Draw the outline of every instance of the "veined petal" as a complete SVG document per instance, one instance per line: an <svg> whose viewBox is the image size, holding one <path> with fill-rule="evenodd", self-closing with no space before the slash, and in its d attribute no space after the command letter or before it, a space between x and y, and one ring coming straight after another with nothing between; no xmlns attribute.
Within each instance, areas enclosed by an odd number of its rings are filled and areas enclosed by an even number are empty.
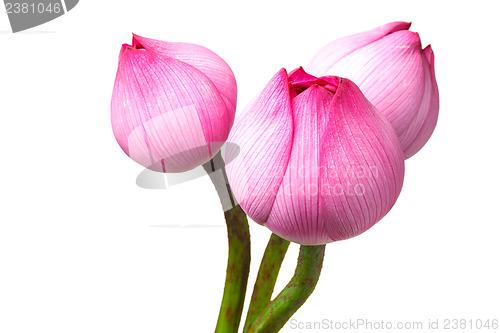
<svg viewBox="0 0 500 333"><path fill-rule="evenodd" d="M423 55L427 61L425 65L428 66L429 72L429 76L426 82L426 89L430 90L430 97L428 101L428 105L422 105L426 108L426 112L424 116L424 120L420 129L413 140L405 149L405 157L408 158L417 153L425 144L431 136L436 126L439 112L439 93L435 74L434 61L434 52L429 44L423 51Z"/></svg>
<svg viewBox="0 0 500 333"><path fill-rule="evenodd" d="M228 145L226 153L226 160L232 161L227 166L228 179L235 196L243 210L255 221L262 224L266 221L270 213L279 187L281 183L287 167L292 144L293 126L287 73L283 68L275 75L254 102L249 105L242 116L238 118L229 136L228 141L240 147L239 155L236 156L237 152Z"/></svg>
<svg viewBox="0 0 500 333"><path fill-rule="evenodd" d="M230 126L224 120L227 109L225 104L213 83L204 75L194 67L174 59L162 56L156 53L126 47L121 54L111 104L111 117L114 134L121 148L132 158L144 166L156 171L171 172L186 171L209 160L218 150L227 136Z"/></svg>
<svg viewBox="0 0 500 333"><path fill-rule="evenodd" d="M355 82L367 98L390 122L399 136L403 135L417 115L423 97L425 84L420 39L417 33L406 31L397 31L352 53L340 61L330 69L330 74L346 77Z"/></svg>
<svg viewBox="0 0 500 333"><path fill-rule="evenodd" d="M432 90L430 68L428 62L423 53L421 54L423 67L422 68L424 73L423 84L424 88L419 108L416 111L415 117L411 122L409 127L399 136L400 140L406 158L407 156L407 149L416 139L421 130L429 112L432 94Z"/></svg>
<svg viewBox="0 0 500 333"><path fill-rule="evenodd" d="M404 159L402 149L397 136L392 127L373 105L371 105L354 83L347 79L342 79L336 92L332 107L333 111L329 113L327 132L323 137L320 149L320 160L322 174L320 178L326 230L330 238L336 241L349 238L360 234L368 229L383 217L393 206L401 190L404 176Z"/></svg>
<svg viewBox="0 0 500 333"><path fill-rule="evenodd" d="M307 71L316 76L322 76L327 74L338 75L331 71L331 67L341 60L344 57L359 49L396 31L407 30L410 28L411 23L403 22L393 22L381 26L371 30L344 37L333 41L321 49L313 58L307 67Z"/></svg>
<svg viewBox="0 0 500 333"><path fill-rule="evenodd" d="M133 40L134 47L139 45L148 50L154 51L159 53L186 63L198 69L212 81L226 103L228 108L228 112L225 116L227 117L226 121L233 123L236 106L237 96L237 84L233 72L226 62L214 52L202 46L196 44L167 42L134 35Z"/></svg>
<svg viewBox="0 0 500 333"><path fill-rule="evenodd" d="M294 121L293 146L285 175L278 192L273 208L265 225L276 234L288 240L305 245L325 244L332 241L326 232L324 224L323 211L320 188L320 147L328 125L326 121L330 112L334 94L320 86L313 85L292 100L292 106Z"/></svg>

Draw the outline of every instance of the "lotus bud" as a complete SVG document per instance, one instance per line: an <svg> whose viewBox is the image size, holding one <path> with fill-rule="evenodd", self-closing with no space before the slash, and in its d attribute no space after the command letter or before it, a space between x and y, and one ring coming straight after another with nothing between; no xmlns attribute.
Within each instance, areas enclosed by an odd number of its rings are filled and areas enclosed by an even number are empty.
<svg viewBox="0 0 500 333"><path fill-rule="evenodd" d="M330 43L320 50L313 58L307 68L313 75L338 75L349 78L356 83L367 98L389 121L396 131L403 147L405 158L409 158L419 151L429 139L437 123L439 104L439 96L434 67L434 55L430 45L423 50L418 33L408 31L411 23L401 22L393 22L365 32L338 39Z"/></svg>
<svg viewBox="0 0 500 333"><path fill-rule="evenodd" d="M236 121L228 139L233 144L226 151L228 179L235 196L244 211L256 222L265 226L282 238L304 245L318 245L350 238L363 233L383 217L393 206L401 190L404 176L404 158L401 146L394 129L384 116L365 98L357 86L350 80L334 76L314 77L300 68L288 74L285 69L279 71ZM238 153L232 146L240 148Z"/></svg>
<svg viewBox="0 0 500 333"><path fill-rule="evenodd" d="M234 120L237 90L234 76L230 68L218 55L204 47L192 44L163 42L134 35L132 45L124 44L121 49L111 104L111 122L115 137L123 151L136 162L152 170L162 172L182 172L187 171L210 160L219 150L226 140Z"/></svg>

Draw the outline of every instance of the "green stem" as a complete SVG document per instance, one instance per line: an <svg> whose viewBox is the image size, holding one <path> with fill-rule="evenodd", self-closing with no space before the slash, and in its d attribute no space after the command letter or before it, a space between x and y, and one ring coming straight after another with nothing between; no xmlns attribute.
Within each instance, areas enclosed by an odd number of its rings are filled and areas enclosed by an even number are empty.
<svg viewBox="0 0 500 333"><path fill-rule="evenodd" d="M274 333L279 331L289 319L304 303L312 293L318 281L321 272L325 249L325 245L313 246L309 246L301 245L297 266L294 275L288 284L272 302L267 306L253 325L249 329L248 333Z"/></svg>
<svg viewBox="0 0 500 333"><path fill-rule="evenodd" d="M270 238L263 256L255 284L246 319L243 331L243 333L249 332L250 326L254 323L265 308L270 302L281 266L289 246L290 242L281 238L273 233Z"/></svg>
<svg viewBox="0 0 500 333"><path fill-rule="evenodd" d="M215 333L237 333L241 318L246 290L250 266L250 236L247 218L240 206L235 203L231 189L227 181L227 176L225 170L224 162L219 152L212 160L203 165L215 186L224 209L227 211L224 212L227 228L229 249L225 285L216 328ZM228 202L232 208L226 210Z"/></svg>

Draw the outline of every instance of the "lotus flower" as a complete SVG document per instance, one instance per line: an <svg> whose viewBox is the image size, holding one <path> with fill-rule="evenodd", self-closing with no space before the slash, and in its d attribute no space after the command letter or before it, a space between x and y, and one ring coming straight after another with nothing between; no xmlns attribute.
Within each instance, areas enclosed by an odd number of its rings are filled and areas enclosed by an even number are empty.
<svg viewBox="0 0 500 333"><path fill-rule="evenodd" d="M162 172L181 172L189 170L208 161L215 155L226 140L234 120L237 90L234 76L230 68L218 55L202 46L184 43L170 43L134 35L132 45L124 44L120 52L118 68L111 101L111 121L114 134L124 152L135 161L152 170Z"/></svg>
<svg viewBox="0 0 500 333"><path fill-rule="evenodd" d="M356 236L370 228L386 214L394 204L402 188L404 173L404 157L400 143L392 126L363 95L357 86L350 80L334 76L314 77L300 68L288 74L285 69L279 71L237 120L228 140L240 147L239 155L229 146L226 152L228 179L237 200L244 211L255 221L266 226L280 237L304 245L319 245Z"/></svg>
<svg viewBox="0 0 500 333"><path fill-rule="evenodd" d="M345 37L334 41L327 45L316 54L306 69L315 75L338 75L349 78L356 83L367 98L389 121L396 131L403 147L405 157L409 158L419 151L429 139L436 125L439 106L439 98L434 66L434 55L430 45L422 50L421 42L418 33L408 31L411 23L399 22L393 22L369 31Z"/></svg>

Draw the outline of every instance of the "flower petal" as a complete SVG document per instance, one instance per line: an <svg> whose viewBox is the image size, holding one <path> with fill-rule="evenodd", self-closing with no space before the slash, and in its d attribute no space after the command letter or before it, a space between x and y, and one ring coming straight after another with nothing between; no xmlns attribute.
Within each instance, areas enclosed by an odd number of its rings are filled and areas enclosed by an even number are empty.
<svg viewBox="0 0 500 333"><path fill-rule="evenodd" d="M408 158L417 153L425 144L431 136L436 126L439 112L439 93L435 75L434 60L434 54L430 45L429 45L422 51L426 61L425 62L429 70L428 72L429 76L426 82L426 90L430 90L430 97L427 102L428 102L427 106L423 101L421 108L427 111L422 115L424 119L418 132L412 142L406 146L405 153L405 157Z"/></svg>
<svg viewBox="0 0 500 333"><path fill-rule="evenodd" d="M321 170L324 174L320 176L326 230L331 239L336 241L349 238L360 234L368 229L383 217L393 206L401 190L404 176L404 157L398 138L392 127L373 105L371 105L354 83L347 79L342 79L340 83L333 102L333 112L329 113L328 125L328 131L321 140L322 144L320 151Z"/></svg>
<svg viewBox="0 0 500 333"><path fill-rule="evenodd" d="M409 30L411 23L403 22L393 22L381 26L371 30L344 37L333 41L321 49L313 58L307 67L307 72L317 76L322 76L329 72L333 75L338 75L330 70L332 66L339 62L342 58L363 47L394 32L402 30Z"/></svg>
<svg viewBox="0 0 500 333"><path fill-rule="evenodd" d="M165 57L153 52L126 47L121 54L111 104L111 117L114 134L125 153L142 165L156 171L171 172L186 171L209 160L218 150L227 137L231 125L224 119L227 108L213 83L204 75L192 66L171 58Z"/></svg>
<svg viewBox="0 0 500 333"><path fill-rule="evenodd" d="M159 53L186 63L198 69L212 81L226 103L228 108L227 117L232 118L227 120L233 123L237 99L237 84L233 72L226 62L214 52L202 46L194 44L167 42L134 35L133 40L134 45L139 45L148 50L154 51Z"/></svg>
<svg viewBox="0 0 500 333"><path fill-rule="evenodd" d="M331 74L346 77L355 82L367 98L389 120L399 137L407 130L414 119L421 104L424 91L424 72L422 60L420 39L417 33L406 31L397 31L358 50L344 58L331 68Z"/></svg>
<svg viewBox="0 0 500 333"><path fill-rule="evenodd" d="M238 118L227 141L240 147L239 155L236 157L236 150L228 146L226 153L226 160L232 160L227 166L228 179L237 200L248 216L258 223L264 223L267 219L273 205L278 188L282 181L290 155L293 131L293 125L288 84L288 77L286 72L283 68L274 76L259 96L247 108L242 116Z"/></svg>
<svg viewBox="0 0 500 333"><path fill-rule="evenodd" d="M282 238L304 245L311 245L324 244L332 241L326 232L324 224L322 201L320 197L320 150L321 142L327 129L327 123L328 113L332 112L331 107L334 94L322 87L313 85L292 100L292 106L294 121L293 145L286 172L279 190L272 210L266 223L267 227Z"/></svg>

